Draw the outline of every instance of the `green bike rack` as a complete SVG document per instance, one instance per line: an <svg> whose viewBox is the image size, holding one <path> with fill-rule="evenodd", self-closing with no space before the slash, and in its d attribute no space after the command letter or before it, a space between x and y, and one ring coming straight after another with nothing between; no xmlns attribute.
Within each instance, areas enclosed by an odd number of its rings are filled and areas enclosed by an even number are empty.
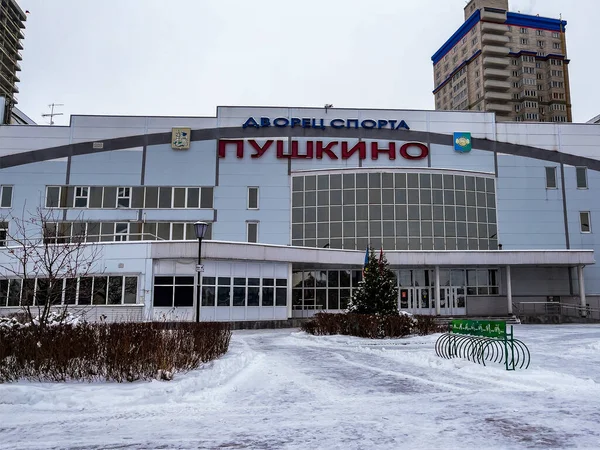
<svg viewBox="0 0 600 450"><path fill-rule="evenodd" d="M530 363L530 351L522 341L514 338L513 327L508 330L506 322L494 321L452 320L449 325L449 332L444 334L437 339L435 346L437 356L447 359L459 357L485 366L487 362L499 363L505 365L506 370L527 369Z"/></svg>

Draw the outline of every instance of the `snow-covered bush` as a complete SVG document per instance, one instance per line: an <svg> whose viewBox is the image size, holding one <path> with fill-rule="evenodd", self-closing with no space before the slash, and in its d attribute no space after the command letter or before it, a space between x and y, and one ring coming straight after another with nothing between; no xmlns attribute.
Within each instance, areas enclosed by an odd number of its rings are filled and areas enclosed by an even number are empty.
<svg viewBox="0 0 600 450"><path fill-rule="evenodd" d="M69 324L40 327L34 326L0 326L0 383L24 379L40 381L66 381L70 380L89 381L105 380L118 382L154 379L171 380L176 373L196 369L202 364L218 357L227 352L231 336L229 323L131 323L91 324L74 320Z"/></svg>
<svg viewBox="0 0 600 450"><path fill-rule="evenodd" d="M77 316L69 312L63 312L51 312L48 316L45 322L45 326L61 326L59 325L76 326L86 322L83 317ZM40 326L40 316L35 317L29 322L24 315L20 316L4 317L0 317L0 328L17 329L33 326Z"/></svg>
<svg viewBox="0 0 600 450"><path fill-rule="evenodd" d="M424 335L445 331L444 327L437 324L433 316L414 316L410 314L389 315L385 316L375 314L371 315L365 314L340 314L318 313L311 319L302 324L302 330L314 335L330 335L341 334L374 339L381 338L397 338L415 334Z"/></svg>

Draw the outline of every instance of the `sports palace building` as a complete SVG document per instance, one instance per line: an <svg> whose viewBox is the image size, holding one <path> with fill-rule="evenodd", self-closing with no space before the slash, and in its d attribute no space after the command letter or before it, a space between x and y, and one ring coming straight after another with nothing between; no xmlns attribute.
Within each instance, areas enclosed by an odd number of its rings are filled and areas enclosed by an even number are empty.
<svg viewBox="0 0 600 450"><path fill-rule="evenodd" d="M77 293L62 299L94 320L171 320L234 321L279 320L344 309L360 281L366 247L383 248L399 285L398 308L412 313L448 316L508 316L530 302L558 302L598 309L600 296L600 268L594 265L600 239L596 239L595 220L600 227L600 125L560 123L497 123L493 113L471 112L313 108L218 107L216 117L148 117L72 116L70 126L0 126L0 265L10 263L16 224L5 217L40 208L53 220L47 224L46 240L63 242L81 234L100 253L96 273L63 282L78 285ZM23 280L10 277L0 272L0 316L17 310L22 299ZM201 248L201 265L194 222L209 223Z"/></svg>

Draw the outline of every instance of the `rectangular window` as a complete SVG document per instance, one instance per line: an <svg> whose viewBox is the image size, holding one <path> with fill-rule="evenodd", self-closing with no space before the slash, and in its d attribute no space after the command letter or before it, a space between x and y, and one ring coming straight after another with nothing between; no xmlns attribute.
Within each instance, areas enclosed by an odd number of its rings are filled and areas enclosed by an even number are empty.
<svg viewBox="0 0 600 450"><path fill-rule="evenodd" d="M0 222L0 247L6 246L7 244L8 224L7 222Z"/></svg>
<svg viewBox="0 0 600 450"><path fill-rule="evenodd" d="M129 187L119 187L117 190L117 207L120 208L129 208L131 203L131 188Z"/></svg>
<svg viewBox="0 0 600 450"><path fill-rule="evenodd" d="M546 188L549 189L555 189L557 188L557 184L556 167L547 167L545 168L546 172Z"/></svg>
<svg viewBox="0 0 600 450"><path fill-rule="evenodd" d="M258 241L258 222L247 222L247 242L253 243L257 243Z"/></svg>
<svg viewBox="0 0 600 450"><path fill-rule="evenodd" d="M205 187L207 188L202 188L200 194L201 195L200 200L200 208L203 209L212 209L213 207L213 188L211 187Z"/></svg>
<svg viewBox="0 0 600 450"><path fill-rule="evenodd" d="M588 211L582 211L584 212L580 212L580 221L581 233L591 233L591 221L590 212Z"/></svg>
<svg viewBox="0 0 600 450"><path fill-rule="evenodd" d="M553 38L559 38L560 36L558 32L553 32L552 35Z"/></svg>
<svg viewBox="0 0 600 450"><path fill-rule="evenodd" d="M0 208L10 208L12 204L12 195L13 187L11 186L0 186Z"/></svg>
<svg viewBox="0 0 600 450"><path fill-rule="evenodd" d="M587 168L585 167L578 167L576 168L577 188L580 189L586 189L588 188L587 175Z"/></svg>
<svg viewBox="0 0 600 450"><path fill-rule="evenodd" d="M79 187L75 187L75 194L73 206L75 208L88 208L89 187L83 187L77 186Z"/></svg>
<svg viewBox="0 0 600 450"><path fill-rule="evenodd" d="M46 208L58 208L60 205L61 194L62 188L61 186L48 186L46 192Z"/></svg>
<svg viewBox="0 0 600 450"><path fill-rule="evenodd" d="M553 49L559 49L561 48L561 44L557 42L556 42L554 43L553 44Z"/></svg>
<svg viewBox="0 0 600 450"><path fill-rule="evenodd" d="M159 203L158 208L164 209L168 209L172 207L172 191L173 191L171 187L160 187L159 194Z"/></svg>
<svg viewBox="0 0 600 450"><path fill-rule="evenodd" d="M538 39L537 44L539 48L543 48L545 44L544 41L539 40Z"/></svg>
<svg viewBox="0 0 600 450"><path fill-rule="evenodd" d="M115 241L126 241L128 240L129 228L129 223L115 223Z"/></svg>
<svg viewBox="0 0 600 450"><path fill-rule="evenodd" d="M259 188L257 187L248 187L248 191L247 208L250 209L259 209Z"/></svg>
<svg viewBox="0 0 600 450"><path fill-rule="evenodd" d="M154 292L153 303L155 307L189 307L193 306L194 276L156 276L154 279ZM129 291L134 290L134 286L130 286ZM135 290L138 289L136 285Z"/></svg>

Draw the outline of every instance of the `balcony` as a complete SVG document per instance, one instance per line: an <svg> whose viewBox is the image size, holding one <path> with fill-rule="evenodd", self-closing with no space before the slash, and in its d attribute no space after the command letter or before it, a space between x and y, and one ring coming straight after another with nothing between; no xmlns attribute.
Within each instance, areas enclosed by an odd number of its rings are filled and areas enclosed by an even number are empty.
<svg viewBox="0 0 600 450"><path fill-rule="evenodd" d="M509 93L503 92L489 91L485 93L485 100L493 102L494 101L499 101L504 102L509 101L512 99L512 95Z"/></svg>
<svg viewBox="0 0 600 450"><path fill-rule="evenodd" d="M511 76L510 71L506 69L485 68L484 71L484 78L491 79L498 79L505 80Z"/></svg>
<svg viewBox="0 0 600 450"><path fill-rule="evenodd" d="M510 114L513 110L512 111L512 106L507 104L493 103L489 103L485 106L487 110L495 112L499 114Z"/></svg>
<svg viewBox="0 0 600 450"><path fill-rule="evenodd" d="M493 8L484 8L481 12L481 20L484 21L500 23L505 23L507 19L507 12L505 11Z"/></svg>
<svg viewBox="0 0 600 450"><path fill-rule="evenodd" d="M504 34L508 32L508 26L495 23L483 22L482 23L482 31L483 33L487 33Z"/></svg>
<svg viewBox="0 0 600 450"><path fill-rule="evenodd" d="M491 34L487 33L482 35L482 42L485 44L497 45L502 46L509 43L511 39L507 36L498 34Z"/></svg>
<svg viewBox="0 0 600 450"><path fill-rule="evenodd" d="M486 80L484 83L484 89L487 90L506 91L510 89L511 87L511 83L506 81L492 80Z"/></svg>
<svg viewBox="0 0 600 450"><path fill-rule="evenodd" d="M492 67L505 68L509 66L510 64L510 59L507 57L484 57L483 59L483 63L484 67Z"/></svg>
<svg viewBox="0 0 600 450"><path fill-rule="evenodd" d="M486 55L493 55L508 56L509 52L509 48L503 46L485 45L482 50L485 56Z"/></svg>
<svg viewBox="0 0 600 450"><path fill-rule="evenodd" d="M21 53L17 51L16 54L16 59L19 60L19 61L23 59L22 56L22 54Z"/></svg>

